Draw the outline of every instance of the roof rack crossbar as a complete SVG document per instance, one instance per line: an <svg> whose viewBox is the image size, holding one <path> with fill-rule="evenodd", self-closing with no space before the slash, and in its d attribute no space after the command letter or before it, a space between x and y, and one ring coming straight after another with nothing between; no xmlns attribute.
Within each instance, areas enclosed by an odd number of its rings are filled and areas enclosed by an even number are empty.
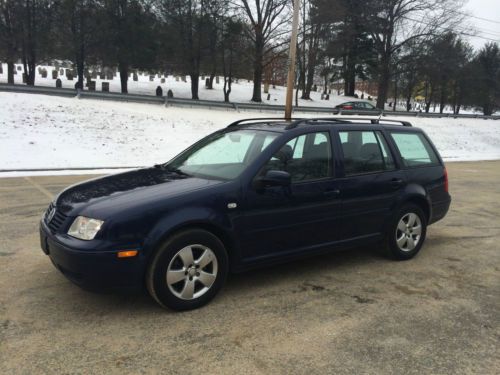
<svg viewBox="0 0 500 375"><path fill-rule="evenodd" d="M243 124L244 123L254 121L267 122L271 120L271 121L280 122L284 122L288 121L281 117L271 117L267 118L251 118L243 119L235 121L227 126L227 128ZM291 119L294 120L299 120L297 119Z"/></svg>

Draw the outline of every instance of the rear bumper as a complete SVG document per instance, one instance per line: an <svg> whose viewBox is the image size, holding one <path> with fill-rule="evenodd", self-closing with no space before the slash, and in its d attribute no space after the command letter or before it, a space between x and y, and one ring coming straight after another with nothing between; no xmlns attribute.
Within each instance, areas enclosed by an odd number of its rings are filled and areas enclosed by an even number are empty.
<svg viewBox="0 0 500 375"><path fill-rule="evenodd" d="M117 258L117 251L97 251L81 250L68 247L59 242L42 221L40 224L40 239L41 247L45 254L49 256L55 267L66 277L74 283L84 288L95 290L113 288L134 288L141 287L143 282L143 272L145 264L144 259L140 253L136 257L130 258Z"/></svg>
<svg viewBox="0 0 500 375"><path fill-rule="evenodd" d="M451 202L451 198L450 196L447 200L438 202L432 205L432 212L431 217L429 221L429 224L435 223L445 217L449 209Z"/></svg>

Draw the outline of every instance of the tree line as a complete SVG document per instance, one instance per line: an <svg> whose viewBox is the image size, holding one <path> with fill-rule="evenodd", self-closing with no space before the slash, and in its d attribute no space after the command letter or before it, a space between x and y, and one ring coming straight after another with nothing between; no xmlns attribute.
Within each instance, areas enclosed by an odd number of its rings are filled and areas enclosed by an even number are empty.
<svg viewBox="0 0 500 375"><path fill-rule="evenodd" d="M34 86L36 65L56 59L73 61L78 76L77 87L83 88L87 69L97 67L116 67L120 76L122 93L127 93L131 73L138 70L190 75L192 99L198 99L200 76L208 76L208 88L212 87L216 75L224 78L224 101L230 101L231 86L235 77L253 80L252 101L262 102L262 85L266 93L269 85L285 81L289 42L292 1L286 0L0 0L0 59L8 64L8 83L14 83L14 63L22 61L26 83ZM436 106L441 111L450 105L456 114L465 106L480 107L486 115L500 107L500 52L497 42L487 43L478 53L465 41L467 17L461 10L462 0L302 0L296 73L296 98L310 99L312 89L320 85L326 94L331 82L342 82L344 95L353 97L360 82L376 82L377 106L381 108L394 99L405 102L409 111L417 97L422 101L425 112Z"/></svg>

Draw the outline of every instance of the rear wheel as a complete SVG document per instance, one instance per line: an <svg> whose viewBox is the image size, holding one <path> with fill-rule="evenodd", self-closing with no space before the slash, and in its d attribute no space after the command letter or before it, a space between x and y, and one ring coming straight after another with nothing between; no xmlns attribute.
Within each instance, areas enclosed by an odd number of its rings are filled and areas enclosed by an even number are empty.
<svg viewBox="0 0 500 375"><path fill-rule="evenodd" d="M147 273L146 282L149 293L160 305L176 310L186 310L198 308L209 302L217 293L224 284L228 270L228 257L222 242L215 236L209 232L202 230L194 229L178 233L161 245L153 259Z"/></svg>
<svg viewBox="0 0 500 375"><path fill-rule="evenodd" d="M388 252L390 256L396 259L403 260L409 259L415 256L420 250L425 240L427 223L425 214L421 208L414 204L405 204L399 211L392 221L387 232L386 236Z"/></svg>

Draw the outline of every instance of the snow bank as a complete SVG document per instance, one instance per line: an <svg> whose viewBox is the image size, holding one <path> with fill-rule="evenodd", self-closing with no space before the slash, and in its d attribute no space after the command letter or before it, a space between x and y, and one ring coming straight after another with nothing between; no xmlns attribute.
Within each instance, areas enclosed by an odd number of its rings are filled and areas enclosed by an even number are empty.
<svg viewBox="0 0 500 375"><path fill-rule="evenodd" d="M271 115L263 113L168 107L158 105L127 103L24 94L0 93L0 170L11 169L98 168L146 166L166 161L197 140L237 119L248 117L265 117ZM445 160L452 161L500 159L500 121L476 119L434 119L410 118L413 124L422 128L429 134Z"/></svg>

